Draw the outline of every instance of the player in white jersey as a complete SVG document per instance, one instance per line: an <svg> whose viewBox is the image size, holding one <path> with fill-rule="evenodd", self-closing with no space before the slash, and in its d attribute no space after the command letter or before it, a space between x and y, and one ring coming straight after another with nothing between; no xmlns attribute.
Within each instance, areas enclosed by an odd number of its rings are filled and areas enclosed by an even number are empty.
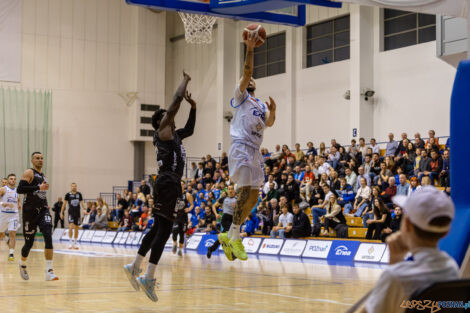
<svg viewBox="0 0 470 313"><path fill-rule="evenodd" d="M14 252L16 240L16 231L19 226L19 216L18 211L20 207L19 197L15 187L16 185L16 174L9 174L7 179L7 183L5 186L0 188L0 232L4 232L8 230L9 239L8 243L9 247L9 254L8 261L14 261Z"/></svg>
<svg viewBox="0 0 470 313"><path fill-rule="evenodd" d="M228 259L231 260L231 254L242 260L246 260L247 256L240 237L240 227L255 205L258 199L259 188L264 182L263 165L264 161L259 149L262 143L264 128L273 126L275 119L276 104L272 98L266 103L255 97L256 84L252 77L254 58L254 49L258 39L258 32L251 32L245 41L246 53L243 76L235 89L235 96L230 105L236 110L231 124L230 132L231 136L231 146L229 152L229 169L232 180L236 183L238 190L237 204L234 210L233 221L228 233L219 233L219 240Z"/></svg>

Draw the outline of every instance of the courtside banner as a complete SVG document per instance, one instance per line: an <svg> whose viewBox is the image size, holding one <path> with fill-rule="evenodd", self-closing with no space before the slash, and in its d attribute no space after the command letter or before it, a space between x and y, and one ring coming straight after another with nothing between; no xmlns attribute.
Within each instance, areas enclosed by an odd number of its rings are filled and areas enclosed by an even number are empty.
<svg viewBox="0 0 470 313"><path fill-rule="evenodd" d="M143 232L139 232L135 237L132 243L130 244L134 245L138 245L140 240L141 240L142 236L144 236Z"/></svg>
<svg viewBox="0 0 470 313"><path fill-rule="evenodd" d="M284 244L280 253L281 255L286 256L295 256L300 257L302 254L305 248L307 242L304 240L285 240Z"/></svg>
<svg viewBox="0 0 470 313"><path fill-rule="evenodd" d="M59 241L63 235L65 231L64 229L60 228L56 228L53 233L52 238L55 241Z"/></svg>
<svg viewBox="0 0 470 313"><path fill-rule="evenodd" d="M302 257L311 258L315 258L326 259L328 256L331 247L333 242L332 241L322 240L308 240L307 243L306 247L302 256Z"/></svg>
<svg viewBox="0 0 470 313"><path fill-rule="evenodd" d="M130 233L128 232L123 232L121 237L119 241L115 241L115 243L120 244L125 244Z"/></svg>
<svg viewBox="0 0 470 313"><path fill-rule="evenodd" d="M106 234L106 231L98 230L97 231L96 230L92 239L92 242L95 243L101 243L103 240Z"/></svg>
<svg viewBox="0 0 470 313"><path fill-rule="evenodd" d="M186 249L195 250L197 249L202 239L202 236L198 235L192 235L188 240L186 247Z"/></svg>
<svg viewBox="0 0 470 313"><path fill-rule="evenodd" d="M245 237L242 242L245 248L245 252L248 253L256 253L258 250L261 244L262 240L262 238L257 238Z"/></svg>
<svg viewBox="0 0 470 313"><path fill-rule="evenodd" d="M69 240L69 230L65 230L62 234L62 235L60 239L61 240Z"/></svg>
<svg viewBox="0 0 470 313"><path fill-rule="evenodd" d="M359 241L352 241L334 240L331 247L327 259L333 261L343 261L352 262L357 251L359 247L360 243Z"/></svg>
<svg viewBox="0 0 470 313"><path fill-rule="evenodd" d="M217 235L203 235L200 243L197 250L198 254L206 254L209 247L211 247L218 239L217 240ZM213 254L217 255L219 252L217 249Z"/></svg>
<svg viewBox="0 0 470 313"><path fill-rule="evenodd" d="M390 252L388 246L386 246L386 248L382 257L380 261L380 263L386 263L388 264L390 260Z"/></svg>
<svg viewBox="0 0 470 313"><path fill-rule="evenodd" d="M95 231L93 230L86 230L83 235L80 240L82 242L91 242L92 239Z"/></svg>
<svg viewBox="0 0 470 313"><path fill-rule="evenodd" d="M264 240L258 253L262 254L277 255L278 255L281 249L284 242L284 240L282 239L264 239Z"/></svg>
<svg viewBox="0 0 470 313"><path fill-rule="evenodd" d="M138 233L136 232L129 232L129 234L126 240L125 245L132 245L133 242L135 238Z"/></svg>
<svg viewBox="0 0 470 313"><path fill-rule="evenodd" d="M105 243L112 243L116 237L117 233L117 232L112 231L108 231L105 236L102 242Z"/></svg>
<svg viewBox="0 0 470 313"><path fill-rule="evenodd" d="M354 258L354 261L367 262L380 262L384 253L386 246L385 244L362 243L361 243Z"/></svg>
<svg viewBox="0 0 470 313"><path fill-rule="evenodd" d="M125 232L117 232L117 233L113 241L111 242L114 244L118 244L120 241L124 233Z"/></svg>
<svg viewBox="0 0 470 313"><path fill-rule="evenodd" d="M165 248L172 248L173 244L173 240L171 235L170 237L166 243L165 246Z"/></svg>

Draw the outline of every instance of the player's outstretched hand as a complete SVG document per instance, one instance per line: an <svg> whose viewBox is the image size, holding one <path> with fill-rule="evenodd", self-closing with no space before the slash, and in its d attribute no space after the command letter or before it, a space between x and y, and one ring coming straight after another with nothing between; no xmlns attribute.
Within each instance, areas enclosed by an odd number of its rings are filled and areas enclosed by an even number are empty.
<svg viewBox="0 0 470 313"><path fill-rule="evenodd" d="M269 96L269 101L266 102L267 108L268 106L269 111L274 112L272 111L276 111L276 104L274 100L270 97Z"/></svg>
<svg viewBox="0 0 470 313"><path fill-rule="evenodd" d="M191 78L183 69L183 74L185 80L186 78L189 82L191 79Z"/></svg>
<svg viewBox="0 0 470 313"><path fill-rule="evenodd" d="M191 107L194 108L196 107L196 103L193 98L192 100L191 94L187 90L184 96L184 98L189 104L190 102Z"/></svg>
<svg viewBox="0 0 470 313"><path fill-rule="evenodd" d="M258 32L248 32L247 38L244 42L248 49L249 48L253 49L255 48L258 41Z"/></svg>

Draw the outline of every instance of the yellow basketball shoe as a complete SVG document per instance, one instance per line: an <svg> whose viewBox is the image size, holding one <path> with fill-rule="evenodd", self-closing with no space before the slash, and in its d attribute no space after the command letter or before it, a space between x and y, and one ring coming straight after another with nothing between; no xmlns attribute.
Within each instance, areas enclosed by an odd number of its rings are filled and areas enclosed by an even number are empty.
<svg viewBox="0 0 470 313"><path fill-rule="evenodd" d="M231 239L230 239L228 244L231 249L234 256L238 258L239 259L244 261L248 259L241 239L240 238L235 240Z"/></svg>
<svg viewBox="0 0 470 313"><path fill-rule="evenodd" d="M231 247L230 249L229 242L228 233L226 232L224 233L219 233L218 236L218 240L220 244L221 244L225 255L229 261L233 261L233 257Z"/></svg>

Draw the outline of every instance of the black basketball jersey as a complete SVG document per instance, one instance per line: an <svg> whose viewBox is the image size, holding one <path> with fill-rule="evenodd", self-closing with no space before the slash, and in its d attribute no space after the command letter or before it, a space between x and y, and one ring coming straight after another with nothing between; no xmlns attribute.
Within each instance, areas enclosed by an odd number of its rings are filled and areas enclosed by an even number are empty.
<svg viewBox="0 0 470 313"><path fill-rule="evenodd" d="M187 223L188 219L188 216L185 210L188 206L187 195L186 193L183 193L182 197L179 198L176 203L176 209L175 207L176 215L176 221L180 222L181 223Z"/></svg>
<svg viewBox="0 0 470 313"><path fill-rule="evenodd" d="M35 191L26 193L25 195L23 204L26 207L40 208L48 206L47 199L47 191L37 190ZM31 182L28 186L40 186L43 182L47 182L44 174L39 172L31 168L33 170L34 174L33 180Z"/></svg>
<svg viewBox="0 0 470 313"><path fill-rule="evenodd" d="M183 174L185 163L186 153L180 137L178 131L175 132L173 140L164 141L159 138L158 131L155 134L153 143L157 150L157 163L159 167L159 176L165 176L170 177L172 181L179 185Z"/></svg>
<svg viewBox="0 0 470 313"><path fill-rule="evenodd" d="M68 203L69 207L69 211L79 211L80 209L80 201L84 200L83 199L82 195L80 192L76 192L74 195L72 192L70 192L66 194L64 199L69 202Z"/></svg>

